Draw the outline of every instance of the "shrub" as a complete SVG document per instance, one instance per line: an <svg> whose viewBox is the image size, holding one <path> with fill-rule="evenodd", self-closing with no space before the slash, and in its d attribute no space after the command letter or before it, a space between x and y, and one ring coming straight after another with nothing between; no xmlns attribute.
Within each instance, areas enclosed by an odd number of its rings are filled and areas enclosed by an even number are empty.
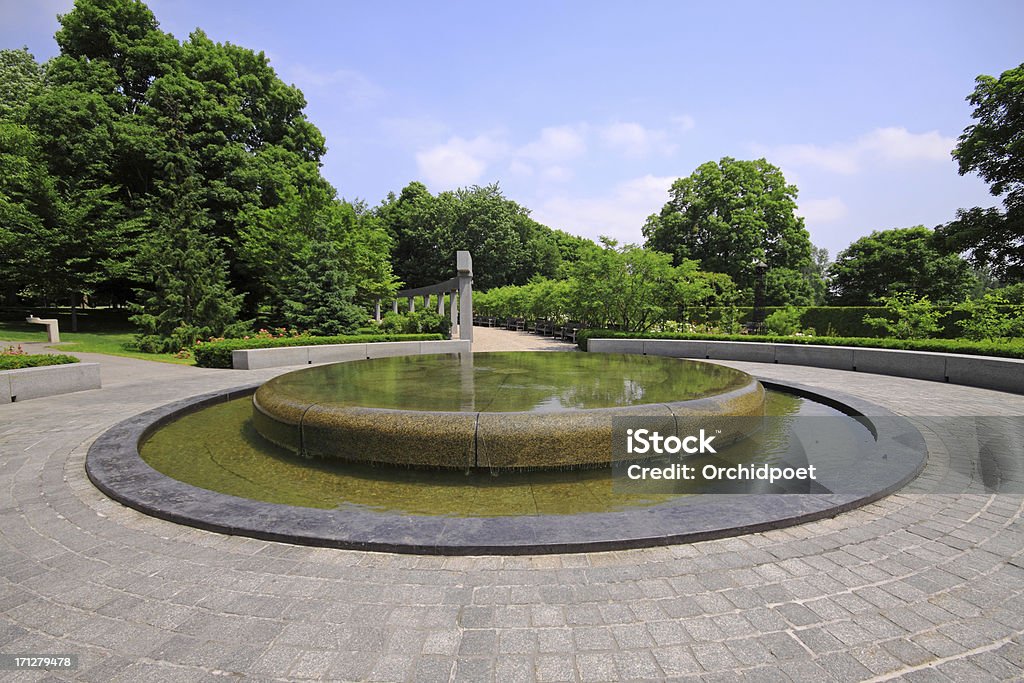
<svg viewBox="0 0 1024 683"><path fill-rule="evenodd" d="M900 292L881 299L890 317L877 317L865 316L864 323L883 330L888 336L900 339L924 339L932 337L941 329L939 323L947 314L936 309L927 296L917 297L911 293Z"/></svg>
<svg viewBox="0 0 1024 683"><path fill-rule="evenodd" d="M980 299L969 299L958 306L957 310L962 312L966 316L957 322L967 339L981 341L1024 336L1024 305L1009 306L1007 300L998 294L988 292Z"/></svg>
<svg viewBox="0 0 1024 683"><path fill-rule="evenodd" d="M789 306L787 307L779 309L767 316L764 322L766 328L769 334L781 336L790 336L801 330L801 319L805 309Z"/></svg>
<svg viewBox="0 0 1024 683"><path fill-rule="evenodd" d="M415 334L436 333L448 338L452 325L448 317L440 315L433 311L427 310L422 310L409 313L399 313L389 312L382 316L380 327L382 332L394 334Z"/></svg>
<svg viewBox="0 0 1024 683"><path fill-rule="evenodd" d="M318 337L306 336L275 338L257 337L246 339L217 339L205 342L197 342L193 349L197 365L203 367L232 369L232 354L233 350L333 344L364 343L398 341L428 341L442 339L440 334L374 334L372 335L351 335L328 337Z"/></svg>
<svg viewBox="0 0 1024 683"><path fill-rule="evenodd" d="M69 355L57 354L27 354L20 345L16 346L8 346L0 351L0 370L8 370L64 364L76 363L80 360Z"/></svg>

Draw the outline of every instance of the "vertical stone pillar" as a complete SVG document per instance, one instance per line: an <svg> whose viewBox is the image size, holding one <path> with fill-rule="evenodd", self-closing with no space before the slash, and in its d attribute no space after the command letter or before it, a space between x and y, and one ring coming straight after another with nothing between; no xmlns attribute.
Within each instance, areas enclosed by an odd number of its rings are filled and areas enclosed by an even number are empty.
<svg viewBox="0 0 1024 683"><path fill-rule="evenodd" d="M444 306L445 292L442 291L437 293L437 312L438 316L444 316Z"/></svg>
<svg viewBox="0 0 1024 683"><path fill-rule="evenodd" d="M460 304L459 317L459 337L472 343L473 335L472 312L472 259L469 251L457 251L457 272Z"/></svg>
<svg viewBox="0 0 1024 683"><path fill-rule="evenodd" d="M381 303L379 299L375 301L374 318L376 322L381 322Z"/></svg>
<svg viewBox="0 0 1024 683"><path fill-rule="evenodd" d="M399 311L399 304L397 299L396 298L393 302L393 311L396 315Z"/></svg>
<svg viewBox="0 0 1024 683"><path fill-rule="evenodd" d="M454 332L455 328L458 323L457 302L457 291L454 290L449 293L450 301L450 310L451 330L450 334L451 338L454 338Z"/></svg>
<svg viewBox="0 0 1024 683"><path fill-rule="evenodd" d="M407 298L408 304L408 312L410 313L415 312L415 306L414 297L411 296Z"/></svg>

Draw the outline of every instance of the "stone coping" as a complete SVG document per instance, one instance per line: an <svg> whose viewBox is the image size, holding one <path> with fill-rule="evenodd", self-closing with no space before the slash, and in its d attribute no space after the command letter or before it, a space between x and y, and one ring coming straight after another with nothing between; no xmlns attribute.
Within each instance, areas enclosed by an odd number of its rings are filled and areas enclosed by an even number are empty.
<svg viewBox="0 0 1024 683"><path fill-rule="evenodd" d="M760 342L738 342L694 340L636 339L589 339L588 351L654 355L695 359L728 360L800 365L929 380L1024 394L1024 360L986 356L888 349Z"/></svg>
<svg viewBox="0 0 1024 683"><path fill-rule="evenodd" d="M57 365L43 366L0 371L0 404L68 393L101 388L100 365L96 363L69 363Z"/></svg>
<svg viewBox="0 0 1024 683"><path fill-rule="evenodd" d="M470 353L472 349L470 340L430 340L420 341L380 342L279 347L271 348L233 350L232 355L232 369L252 370L277 367L363 360L393 356L434 354L439 353Z"/></svg>
<svg viewBox="0 0 1024 683"><path fill-rule="evenodd" d="M765 386L805 396L840 409L866 423L877 437L873 453L896 465L885 479L878 479L873 468L864 468L865 492L853 494L755 494L702 496L698 505L693 497L651 507L615 512L568 515L466 518L417 516L394 513L379 513L356 508L324 510L253 501L194 487L157 472L141 459L137 447L153 430L183 414L211 405L252 394L259 385L250 385L178 401L124 420L100 436L87 451L86 470L91 481L108 496L139 511L167 520L217 532L304 545L404 553L452 555L509 555L613 550L700 541L789 526L838 514L882 498L914 479L926 463L927 453L923 437L909 422L876 405L845 394L793 384L762 380Z"/></svg>

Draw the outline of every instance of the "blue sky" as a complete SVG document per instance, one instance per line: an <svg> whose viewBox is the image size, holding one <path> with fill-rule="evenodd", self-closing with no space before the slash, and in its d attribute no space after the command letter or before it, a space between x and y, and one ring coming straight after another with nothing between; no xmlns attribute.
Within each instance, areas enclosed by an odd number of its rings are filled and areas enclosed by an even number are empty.
<svg viewBox="0 0 1024 683"><path fill-rule="evenodd" d="M967 98L978 74L996 75L1024 61L1024 2L592 2L282 2L223 0L154 0L148 3L165 30L182 39L199 26L213 39L264 51L282 79L301 88L309 102L307 113L328 139L323 171L342 197L376 203L416 179L435 192L467 185L499 182L506 196L532 209L533 217L549 226L594 238L601 234L640 243L643 220L666 202L670 182L726 155L746 160L766 156L799 188L798 203L814 242L834 255L856 238L877 229L946 223L959 207L998 205L979 177L960 177L949 153L971 118ZM27 45L40 61L55 55L56 15L71 9L68 0L0 0L0 48Z"/></svg>

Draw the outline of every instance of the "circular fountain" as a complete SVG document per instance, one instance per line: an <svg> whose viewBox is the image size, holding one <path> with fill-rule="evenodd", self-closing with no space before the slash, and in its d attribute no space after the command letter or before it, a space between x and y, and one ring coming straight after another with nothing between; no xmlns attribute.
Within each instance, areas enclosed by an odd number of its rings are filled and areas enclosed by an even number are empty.
<svg viewBox="0 0 1024 683"><path fill-rule="evenodd" d="M735 443L758 429L764 412L765 390L753 377L736 369L705 363L644 356L608 354L487 353L386 358L314 367L282 375L263 384L253 396L253 426L267 441L307 457L396 465L464 469L515 470L609 466L611 461L612 419L635 416L668 418L667 436L685 437L693 418L700 418L704 428L716 430L718 444Z"/></svg>
<svg viewBox="0 0 1024 683"><path fill-rule="evenodd" d="M89 449L86 466L90 480L111 497L148 514L210 530L302 544L387 551L454 554L508 554L604 550L701 540L784 526L828 516L878 499L910 481L922 467L927 453L921 435L904 420L868 402L831 391L765 381L723 366L659 357L565 353L505 353L376 359L303 369L254 385L187 399L131 417L102 434ZM614 420L655 420L664 433L683 434L703 425L727 448L686 462L727 470L739 466L817 466L821 475L808 485L786 486L731 481L719 488L684 482L663 487L623 480L615 442ZM644 468L673 463L644 460Z"/></svg>

